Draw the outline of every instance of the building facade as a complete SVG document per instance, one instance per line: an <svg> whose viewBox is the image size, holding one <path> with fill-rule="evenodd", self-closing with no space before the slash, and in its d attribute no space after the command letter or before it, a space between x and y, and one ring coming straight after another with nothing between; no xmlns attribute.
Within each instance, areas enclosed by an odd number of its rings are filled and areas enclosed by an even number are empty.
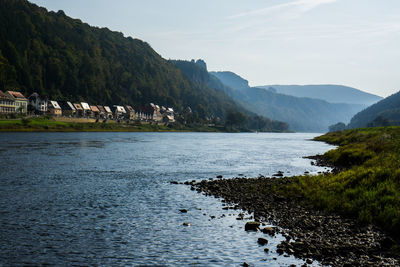
<svg viewBox="0 0 400 267"><path fill-rule="evenodd" d="M0 114L10 114L15 113L16 108L15 103L15 101L3 92L0 89Z"/></svg>
<svg viewBox="0 0 400 267"><path fill-rule="evenodd" d="M32 112L36 114L42 114L47 113L48 109L48 101L47 97L40 96L38 93L34 93L28 97L28 106L29 112Z"/></svg>
<svg viewBox="0 0 400 267"><path fill-rule="evenodd" d="M26 114L27 112L28 105L28 101L25 97L24 95L19 92L15 91L7 91L6 94L15 101L15 105L16 109L15 112L21 114Z"/></svg>

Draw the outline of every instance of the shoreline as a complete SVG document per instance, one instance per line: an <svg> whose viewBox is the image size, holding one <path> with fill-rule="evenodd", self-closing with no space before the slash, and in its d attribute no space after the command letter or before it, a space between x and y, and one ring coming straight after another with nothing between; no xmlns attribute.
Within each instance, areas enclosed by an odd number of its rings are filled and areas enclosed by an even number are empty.
<svg viewBox="0 0 400 267"><path fill-rule="evenodd" d="M7 119L0 119L0 132L190 132L229 133L258 132L245 129L226 128L226 127L222 125L192 124L188 125L175 122L171 123L158 123L143 121L124 121L118 122L113 120L105 121L96 121L95 119L87 118L52 117L51 117L25 117L27 118ZM284 131L280 132L274 131L269 131L272 133L288 133L291 131Z"/></svg>
<svg viewBox="0 0 400 267"><path fill-rule="evenodd" d="M292 177L276 178L237 178L185 183L192 186L192 189L207 196L213 196L217 198L222 198L225 204L254 214L255 221L276 226L272 232L269 226L261 230L267 235L282 234L286 239L278 245L276 251L280 254L294 255L298 258L305 260L310 264L315 260L319 261L322 265L341 266L398 266L400 262L399 256L392 253L391 248L395 241L387 234L377 227L372 225L362 225L354 219L345 218L337 214L328 213L309 207L301 196L294 196L288 197L278 192L277 188L291 183Z"/></svg>
<svg viewBox="0 0 400 267"><path fill-rule="evenodd" d="M331 172L317 175L308 175L277 178L279 177L240 178L209 180L198 182L189 182L191 189L210 197L223 198L222 202L253 214L256 224L268 224L277 226L273 232L281 233L285 238L276 248L278 254L293 255L304 260L309 264L316 260L323 265L338 266L400 266L400 245L399 230L400 194L399 190L400 166L397 160L400 147L400 127L381 127L349 130L342 132L329 133L312 139L338 146L322 155L305 157L313 160L312 165L331 167ZM267 234L271 234L271 229L260 229Z"/></svg>

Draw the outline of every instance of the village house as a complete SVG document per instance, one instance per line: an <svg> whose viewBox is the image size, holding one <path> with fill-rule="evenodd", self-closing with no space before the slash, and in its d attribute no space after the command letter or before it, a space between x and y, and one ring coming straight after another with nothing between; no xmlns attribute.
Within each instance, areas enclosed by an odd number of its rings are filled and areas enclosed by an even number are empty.
<svg viewBox="0 0 400 267"><path fill-rule="evenodd" d="M71 116L69 117L75 116L76 112L76 110L74 106L71 102L67 101L60 101L59 104L61 106L62 112L64 116Z"/></svg>
<svg viewBox="0 0 400 267"><path fill-rule="evenodd" d="M157 122L162 121L163 117L162 118L161 110L159 106L160 105L156 105L152 103L150 103L150 106L152 106L154 110L153 113L153 120Z"/></svg>
<svg viewBox="0 0 400 267"><path fill-rule="evenodd" d="M80 103L83 109L83 114L85 115L82 115L86 117L90 117L92 116L92 112L90 107L88 103L84 102L82 102Z"/></svg>
<svg viewBox="0 0 400 267"><path fill-rule="evenodd" d="M118 120L119 119L123 119L125 117L126 113L126 111L124 107L122 106L114 105L113 108L114 118Z"/></svg>
<svg viewBox="0 0 400 267"><path fill-rule="evenodd" d="M151 121L154 119L155 108L154 107L150 105L146 105L144 109L145 116L146 120Z"/></svg>
<svg viewBox="0 0 400 267"><path fill-rule="evenodd" d="M104 106L104 107L106 114L106 118L108 119L112 119L113 117L113 113L110 107L108 106Z"/></svg>
<svg viewBox="0 0 400 267"><path fill-rule="evenodd" d="M95 118L99 119L97 118L100 118L100 111L97 106L93 105L91 105L90 108L92 112L92 114Z"/></svg>
<svg viewBox="0 0 400 267"><path fill-rule="evenodd" d="M73 106L74 106L76 111L76 115L79 117L83 117L84 115L84 111L82 107L79 103L74 103Z"/></svg>
<svg viewBox="0 0 400 267"><path fill-rule="evenodd" d="M163 121L167 123L170 122L175 122L174 111L172 108L167 108L163 116Z"/></svg>
<svg viewBox="0 0 400 267"><path fill-rule="evenodd" d="M28 97L28 108L29 112L31 112L35 114L43 114L47 113L48 109L48 101L47 97L41 96L37 93L35 92Z"/></svg>
<svg viewBox="0 0 400 267"><path fill-rule="evenodd" d="M137 120L142 120L144 116L140 107L138 106L137 106L134 108L135 112L135 116Z"/></svg>
<svg viewBox="0 0 400 267"><path fill-rule="evenodd" d="M16 106L15 105L15 101L0 90L0 114L10 114L15 113Z"/></svg>
<svg viewBox="0 0 400 267"><path fill-rule="evenodd" d="M99 118L104 119L106 119L106 112L103 106L99 105L97 105L97 107L99 111Z"/></svg>
<svg viewBox="0 0 400 267"><path fill-rule="evenodd" d="M50 115L57 116L61 116L62 114L62 110L60 106L57 101L53 101L51 100L49 101L48 102L48 112Z"/></svg>
<svg viewBox="0 0 400 267"><path fill-rule="evenodd" d="M126 119L131 120L135 120L136 116L135 114L135 110L131 107L133 106L126 105L128 106L125 106L125 109L127 113L126 114Z"/></svg>
<svg viewBox="0 0 400 267"><path fill-rule="evenodd" d="M25 96L20 93L21 92L13 91L7 91L6 94L7 95L12 99L15 101L15 105L16 109L15 111L16 113L25 114L27 113L28 101L25 97Z"/></svg>

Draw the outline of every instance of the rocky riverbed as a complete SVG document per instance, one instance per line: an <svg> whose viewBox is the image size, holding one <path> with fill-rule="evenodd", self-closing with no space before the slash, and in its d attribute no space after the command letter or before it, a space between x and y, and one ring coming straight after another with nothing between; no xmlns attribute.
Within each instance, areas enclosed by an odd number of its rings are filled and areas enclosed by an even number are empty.
<svg viewBox="0 0 400 267"><path fill-rule="evenodd" d="M276 248L277 253L292 255L305 260L309 264L316 260L327 266L400 266L400 260L399 255L394 254L391 249L397 243L391 237L373 225L359 225L356 220L349 219L333 214L328 214L305 205L302 198L298 196L287 197L283 194L278 194L277 187L291 183L291 178L271 178L262 177L258 178L239 178L212 180L197 182L186 182L192 189L204 194L221 198L225 205L224 209L241 209L253 214L254 222L261 224L256 229L272 236L279 232L286 238ZM263 223L275 225L277 227L262 227Z"/></svg>

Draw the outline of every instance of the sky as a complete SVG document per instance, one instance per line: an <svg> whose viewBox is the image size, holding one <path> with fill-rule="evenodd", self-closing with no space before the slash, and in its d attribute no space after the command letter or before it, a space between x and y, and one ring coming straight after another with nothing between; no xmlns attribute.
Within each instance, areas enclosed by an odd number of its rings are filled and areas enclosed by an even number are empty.
<svg viewBox="0 0 400 267"><path fill-rule="evenodd" d="M147 42L165 59L202 59L206 61L209 71L232 71L248 80L251 86L278 84L342 84L385 97L400 90L400 0L208 0L58 0L29 0L54 12L62 9L69 17L78 18L93 26L104 27Z"/></svg>

